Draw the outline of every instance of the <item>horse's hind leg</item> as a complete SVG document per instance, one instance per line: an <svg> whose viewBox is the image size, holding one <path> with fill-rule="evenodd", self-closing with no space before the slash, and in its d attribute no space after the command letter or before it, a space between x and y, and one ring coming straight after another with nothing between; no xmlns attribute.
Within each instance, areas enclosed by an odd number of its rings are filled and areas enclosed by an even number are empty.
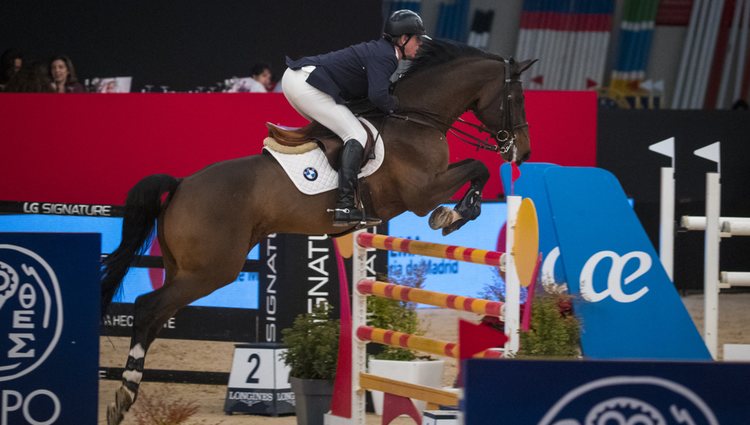
<svg viewBox="0 0 750 425"><path fill-rule="evenodd" d="M216 288L205 279L190 273L179 273L171 281L167 281L164 286L150 293L139 296L136 300L134 307L133 335L131 341L130 348L121 386L115 393L115 402L108 407L107 414L108 425L118 425L135 400L137 396L143 372L146 353L157 334L167 320L181 308L197 299L206 295Z"/></svg>

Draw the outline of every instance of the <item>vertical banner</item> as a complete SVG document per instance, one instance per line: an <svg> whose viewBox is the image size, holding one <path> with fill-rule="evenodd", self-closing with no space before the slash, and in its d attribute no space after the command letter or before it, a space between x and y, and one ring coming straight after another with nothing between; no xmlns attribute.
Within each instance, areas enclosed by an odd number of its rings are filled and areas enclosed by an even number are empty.
<svg viewBox="0 0 750 425"><path fill-rule="evenodd" d="M332 239L325 235L307 235L273 234L262 241L260 255L261 269L259 279L260 304L258 342L281 342L281 330L290 327L296 315L308 313L316 306L324 302L334 307L333 317L338 318L340 309L339 304L338 273ZM376 270L385 271L387 267L386 254L374 253L372 263ZM345 256L347 272L351 276L351 257ZM385 231L386 227L380 226L378 231Z"/></svg>
<svg viewBox="0 0 750 425"><path fill-rule="evenodd" d="M0 345L0 418L3 424L97 424L99 326L99 274L100 234L0 233Z"/></svg>

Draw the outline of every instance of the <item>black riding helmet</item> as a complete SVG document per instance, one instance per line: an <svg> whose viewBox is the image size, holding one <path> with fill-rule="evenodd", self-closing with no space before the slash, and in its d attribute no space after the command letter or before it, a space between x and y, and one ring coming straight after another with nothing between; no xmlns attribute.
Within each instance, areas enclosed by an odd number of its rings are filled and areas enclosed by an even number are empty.
<svg viewBox="0 0 750 425"><path fill-rule="evenodd" d="M426 33L423 22L420 16L413 11L407 9L404 9L393 12L386 22L384 28L384 35L391 41L393 41L402 35L413 35L424 36Z"/></svg>

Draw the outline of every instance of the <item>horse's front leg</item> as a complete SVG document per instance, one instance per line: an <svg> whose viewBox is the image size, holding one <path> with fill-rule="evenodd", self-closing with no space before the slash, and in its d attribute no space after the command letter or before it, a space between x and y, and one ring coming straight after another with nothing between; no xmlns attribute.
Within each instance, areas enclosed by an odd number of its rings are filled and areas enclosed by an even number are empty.
<svg viewBox="0 0 750 425"><path fill-rule="evenodd" d="M470 159L451 164L447 170L437 175L425 191L430 194L430 210L440 203L448 201L455 192L468 181L471 183L469 188L461 200L454 209L440 206L434 210L428 221L432 229L443 229L443 235L449 234L462 226L467 222L476 218L481 213L481 192L489 177L489 173L486 167L482 162Z"/></svg>

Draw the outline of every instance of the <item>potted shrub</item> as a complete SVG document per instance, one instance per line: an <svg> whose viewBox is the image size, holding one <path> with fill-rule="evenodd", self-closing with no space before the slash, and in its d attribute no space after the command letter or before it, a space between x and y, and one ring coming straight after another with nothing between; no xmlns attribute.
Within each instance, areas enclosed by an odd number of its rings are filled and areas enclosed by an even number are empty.
<svg viewBox="0 0 750 425"><path fill-rule="evenodd" d="M575 358L580 356L580 338L581 324L573 314L572 307L572 297L567 294L567 286L559 284L549 285L538 285L543 289L534 296L529 330L520 332L520 346L515 358ZM488 299L503 301L505 292L504 273L497 269L493 282L485 285L479 297ZM525 288L521 288L521 302L529 295ZM502 322L492 323L499 330L503 330Z"/></svg>
<svg viewBox="0 0 750 425"><path fill-rule="evenodd" d="M320 305L311 312L297 317L290 328L282 330L282 341L288 350L281 355L284 361L290 368L290 379L291 387L295 395L295 408L298 425L323 425L324 414L329 411L333 392L333 380L335 376L338 350L339 326L339 320L330 320L330 314L332 307L325 305Z"/></svg>
<svg viewBox="0 0 750 425"><path fill-rule="evenodd" d="M445 361L441 360L436 360L427 355L406 349L377 344L369 344L375 349L368 362L368 369L370 373L415 384L441 388ZM416 304L412 303L372 296L367 299L368 324L374 327L417 335L422 334L416 309ZM405 275L389 276L388 280L396 284L418 288L422 287L427 273L426 264L424 263ZM373 405L375 411L378 415L382 414L383 392L372 391ZM426 402L414 400L418 410L424 410Z"/></svg>
<svg viewBox="0 0 750 425"><path fill-rule="evenodd" d="M580 323L572 313L572 306L571 297L566 294L552 294L547 293L535 298L531 318L530 331L520 333L520 348L516 358L531 358L535 357L556 358L575 358L580 356Z"/></svg>

